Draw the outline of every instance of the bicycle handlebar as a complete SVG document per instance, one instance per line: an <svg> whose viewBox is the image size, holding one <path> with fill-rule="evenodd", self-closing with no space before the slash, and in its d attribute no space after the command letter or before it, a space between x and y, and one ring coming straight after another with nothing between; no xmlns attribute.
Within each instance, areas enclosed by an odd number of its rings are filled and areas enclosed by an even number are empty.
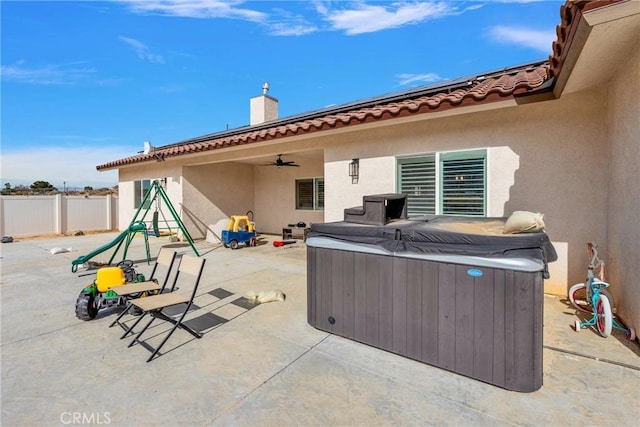
<svg viewBox="0 0 640 427"><path fill-rule="evenodd" d="M601 281L606 281L604 276L605 272L605 263L599 259L597 249L598 245L594 242L587 243L588 250L588 254L591 258L589 265L589 270L593 270L600 267L600 271L598 275Z"/></svg>

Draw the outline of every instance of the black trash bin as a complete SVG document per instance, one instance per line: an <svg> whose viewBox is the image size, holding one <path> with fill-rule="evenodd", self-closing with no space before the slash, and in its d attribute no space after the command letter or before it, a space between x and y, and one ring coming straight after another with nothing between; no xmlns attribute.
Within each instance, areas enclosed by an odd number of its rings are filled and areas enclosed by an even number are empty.
<svg viewBox="0 0 640 427"><path fill-rule="evenodd" d="M307 241L308 323L316 328L507 389L524 392L536 391L542 386L543 279L547 274L547 263L558 258L545 232L512 235L501 233L505 218L466 218L443 216L431 216L415 220L397 220L382 226L338 222L312 225Z"/></svg>

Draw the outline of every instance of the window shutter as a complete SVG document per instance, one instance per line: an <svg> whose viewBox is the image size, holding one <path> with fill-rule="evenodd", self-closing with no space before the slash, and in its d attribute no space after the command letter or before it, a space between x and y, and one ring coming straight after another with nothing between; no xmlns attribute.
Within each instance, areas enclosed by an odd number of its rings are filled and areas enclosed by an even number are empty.
<svg viewBox="0 0 640 427"><path fill-rule="evenodd" d="M407 194L408 216L418 216L436 213L436 170L435 155L413 159L405 159L399 160L399 174L400 192Z"/></svg>
<svg viewBox="0 0 640 427"><path fill-rule="evenodd" d="M485 216L485 157L473 157L448 159L443 155L441 164L442 170L442 213L448 215Z"/></svg>
<svg viewBox="0 0 640 427"><path fill-rule="evenodd" d="M304 180L296 180L296 194L297 198L296 203L296 209L313 209L313 204L314 200L313 195L313 179L308 179Z"/></svg>
<svg viewBox="0 0 640 427"><path fill-rule="evenodd" d="M148 192L151 187L151 180L143 180L142 183L142 193L141 197L144 198L144 197ZM152 199L148 198L143 208L145 209L149 209L151 205L151 200Z"/></svg>
<svg viewBox="0 0 640 427"><path fill-rule="evenodd" d="M315 209L320 209L318 210L324 209L324 179L315 179L315 190L316 200Z"/></svg>
<svg viewBox="0 0 640 427"><path fill-rule="evenodd" d="M140 181L134 181L134 207L135 209L139 208L142 200L141 193L142 195L142 182Z"/></svg>

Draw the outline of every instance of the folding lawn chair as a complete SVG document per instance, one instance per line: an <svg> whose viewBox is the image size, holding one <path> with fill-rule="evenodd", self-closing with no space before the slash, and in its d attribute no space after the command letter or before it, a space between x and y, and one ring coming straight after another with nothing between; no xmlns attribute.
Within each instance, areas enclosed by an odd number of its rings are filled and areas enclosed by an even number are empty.
<svg viewBox="0 0 640 427"><path fill-rule="evenodd" d="M177 292L165 293L137 299L131 301L132 305L142 310L143 313L137 321L129 328L121 338L125 338L147 314L151 314L151 319L141 330L128 346L130 347L137 343L152 351L152 355L147 359L147 362L151 361L158 353L162 347L177 328L181 328L197 338L201 338L202 335L183 323L184 318L191 307L197 291L206 260L187 255L183 255L171 289L175 289L178 279L186 275L194 279L193 288L190 297ZM155 319L160 319L168 322L174 325L166 335L156 349L139 339ZM183 305L184 309L177 319L168 315L163 312L164 309L179 305Z"/></svg>
<svg viewBox="0 0 640 427"><path fill-rule="evenodd" d="M138 296L147 296L151 293L162 293L165 289L168 282L171 271L176 258L176 252L172 250L162 247L160 250L148 281L128 284L116 287L112 289L119 297L129 298L126 307L110 325L112 327L117 324L126 330L127 328L119 321L123 316L130 311L133 306L130 302ZM161 285L156 275L158 273L165 275ZM163 271L159 272L157 268L161 266Z"/></svg>

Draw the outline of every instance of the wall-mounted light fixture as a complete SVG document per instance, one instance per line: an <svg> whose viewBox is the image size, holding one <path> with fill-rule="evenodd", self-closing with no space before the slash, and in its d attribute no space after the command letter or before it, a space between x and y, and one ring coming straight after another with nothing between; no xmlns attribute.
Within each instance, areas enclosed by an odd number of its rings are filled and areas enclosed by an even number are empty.
<svg viewBox="0 0 640 427"><path fill-rule="evenodd" d="M358 158L354 158L349 164L349 175L352 179L352 183L356 183L358 182L359 174L359 160Z"/></svg>

